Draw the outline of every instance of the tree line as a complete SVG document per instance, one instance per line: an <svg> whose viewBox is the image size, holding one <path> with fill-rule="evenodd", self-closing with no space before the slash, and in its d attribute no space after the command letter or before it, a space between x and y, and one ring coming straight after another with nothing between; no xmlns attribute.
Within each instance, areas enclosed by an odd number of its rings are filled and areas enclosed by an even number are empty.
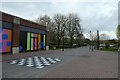
<svg viewBox="0 0 120 80"><path fill-rule="evenodd" d="M62 14L54 14L52 18L51 17L47 15L40 16L34 21L37 22L39 24L45 25L46 26L49 33L49 43L52 44L56 44L58 48L59 48L62 43L69 44L72 48L73 44L79 44L79 45L83 43L84 36L83 35L83 30L80 23L81 21L80 16L79 18L78 14L72 13L70 13L66 15Z"/></svg>

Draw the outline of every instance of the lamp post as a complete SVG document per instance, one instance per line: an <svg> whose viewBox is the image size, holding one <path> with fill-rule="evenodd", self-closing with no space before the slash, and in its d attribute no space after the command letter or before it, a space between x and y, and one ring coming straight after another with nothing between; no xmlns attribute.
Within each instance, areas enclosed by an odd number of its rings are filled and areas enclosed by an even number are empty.
<svg viewBox="0 0 120 80"><path fill-rule="evenodd" d="M62 51L64 51L64 29L63 32L63 42Z"/></svg>
<svg viewBox="0 0 120 80"><path fill-rule="evenodd" d="M94 44L93 41L93 34L92 36L92 52L93 50L94 45L93 44Z"/></svg>
<svg viewBox="0 0 120 80"><path fill-rule="evenodd" d="M64 51L64 35L63 38L63 46L62 51Z"/></svg>
<svg viewBox="0 0 120 80"><path fill-rule="evenodd" d="M97 30L97 50L99 50L99 30Z"/></svg>
<svg viewBox="0 0 120 80"><path fill-rule="evenodd" d="M91 30L90 32L90 50L91 48L92 41L91 38Z"/></svg>
<svg viewBox="0 0 120 80"><path fill-rule="evenodd" d="M90 37L91 41L90 46L90 50L91 48L93 52L93 36L91 30L90 32Z"/></svg>

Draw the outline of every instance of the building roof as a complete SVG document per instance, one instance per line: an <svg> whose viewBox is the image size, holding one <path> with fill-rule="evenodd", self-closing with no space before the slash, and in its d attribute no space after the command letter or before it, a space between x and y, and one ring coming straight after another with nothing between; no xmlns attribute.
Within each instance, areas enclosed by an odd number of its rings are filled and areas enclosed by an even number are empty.
<svg viewBox="0 0 120 80"><path fill-rule="evenodd" d="M10 14L0 11L1 14L2 12L2 19L0 16L0 20L8 21L9 23L9 21L12 22L13 22L13 18L15 17L20 19L20 24L23 25L25 25L22 23L26 23L24 24L29 23L32 25L40 26L41 28L46 29L46 26L38 24L38 23L25 19L14 15ZM9 17L9 18L8 19L8 17ZM10 20L10 18L11 18L11 19ZM26 24L26 26L27 26L27 25ZM29 26L29 25L28 24L28 26Z"/></svg>

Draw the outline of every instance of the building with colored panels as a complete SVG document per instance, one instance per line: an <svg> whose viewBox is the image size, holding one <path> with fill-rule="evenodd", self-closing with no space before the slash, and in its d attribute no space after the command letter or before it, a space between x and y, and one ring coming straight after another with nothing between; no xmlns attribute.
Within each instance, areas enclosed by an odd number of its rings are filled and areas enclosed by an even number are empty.
<svg viewBox="0 0 120 80"><path fill-rule="evenodd" d="M31 21L23 19L19 17L15 16L5 13L1 12L2 16L1 18L0 16L0 53L14 53L12 54L17 53L28 51L46 50L47 49L48 51L48 35L46 30L46 26L40 25Z"/></svg>

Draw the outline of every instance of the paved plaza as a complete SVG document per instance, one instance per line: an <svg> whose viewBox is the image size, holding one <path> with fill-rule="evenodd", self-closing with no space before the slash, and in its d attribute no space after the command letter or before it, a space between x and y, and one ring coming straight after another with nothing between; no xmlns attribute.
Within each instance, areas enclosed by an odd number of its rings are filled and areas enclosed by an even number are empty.
<svg viewBox="0 0 120 80"><path fill-rule="evenodd" d="M79 48L65 49L65 51L59 50L40 51L30 52L26 52L18 54L10 55L11 54L5 55L4 54L2 58L3 62L2 66L3 74L3 78L117 78L118 76L118 53L116 52L112 52L100 51L96 50L92 51L88 48L90 47L82 47L84 48ZM15 64L10 64L10 61L15 60L19 60L23 59L23 63L24 63L24 59L27 59L31 57L31 58L35 58L36 55L38 59L39 57L40 59L44 64L44 60L42 61L41 57L44 57L47 61L51 63L52 65L47 66L43 68L27 67L23 65L20 65L22 66ZM56 57L57 58L61 60L61 61L54 64L52 64L48 58L51 58L54 62ZM37 58L36 60L38 60Z"/></svg>

